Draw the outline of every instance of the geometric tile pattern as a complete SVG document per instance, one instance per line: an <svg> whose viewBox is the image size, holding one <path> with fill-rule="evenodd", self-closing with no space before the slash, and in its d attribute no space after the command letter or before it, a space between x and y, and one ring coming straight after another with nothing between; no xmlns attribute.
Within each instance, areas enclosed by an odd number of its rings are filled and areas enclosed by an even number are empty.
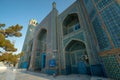
<svg viewBox="0 0 120 80"><path fill-rule="evenodd" d="M119 64L116 58L116 55L112 54L112 55L103 56L101 57L102 59L102 63L103 63L108 77L115 78L113 79L120 80L120 62Z"/></svg>

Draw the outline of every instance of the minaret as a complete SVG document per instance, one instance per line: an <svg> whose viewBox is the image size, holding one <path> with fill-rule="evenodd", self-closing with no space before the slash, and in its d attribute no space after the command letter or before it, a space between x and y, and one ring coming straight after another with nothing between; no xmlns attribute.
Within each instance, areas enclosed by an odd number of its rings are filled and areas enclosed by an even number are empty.
<svg viewBox="0 0 120 80"><path fill-rule="evenodd" d="M34 34L35 29L38 23L37 22L35 19L31 19L29 22L27 31L24 42L22 50L23 53L24 51L24 55L23 58L21 58L19 65L22 65L22 63L27 62L28 62L27 56L28 57L30 53L27 52L29 52L30 44L31 40L32 41Z"/></svg>
<svg viewBox="0 0 120 80"><path fill-rule="evenodd" d="M33 19L32 18L29 22L28 28L26 36L27 38L27 36L31 39L29 39L30 41L33 37L34 31L38 23L37 24L37 20Z"/></svg>

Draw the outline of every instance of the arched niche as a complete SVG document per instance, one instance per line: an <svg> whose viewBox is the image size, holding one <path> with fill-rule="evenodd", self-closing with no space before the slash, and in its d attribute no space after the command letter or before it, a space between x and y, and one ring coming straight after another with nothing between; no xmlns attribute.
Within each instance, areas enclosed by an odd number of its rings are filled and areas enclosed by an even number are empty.
<svg viewBox="0 0 120 80"><path fill-rule="evenodd" d="M66 45L65 50L65 58L66 68L68 68L70 72L68 73L83 73L78 70L82 69L86 70L85 73L87 74L87 68L85 68L89 65L89 61L86 49L86 47L85 43L77 40L72 40ZM84 67L82 66L79 65L84 65Z"/></svg>
<svg viewBox="0 0 120 80"><path fill-rule="evenodd" d="M76 31L80 29L80 26L78 17L77 13L71 13L73 14L68 14L64 20L63 23L63 35L67 35L68 34Z"/></svg>
<svg viewBox="0 0 120 80"><path fill-rule="evenodd" d="M46 46L47 48L46 44L47 34L47 30L43 28L41 29L40 30L37 36L36 52L35 63L35 70L40 71L45 68L46 64L45 66L46 62Z"/></svg>

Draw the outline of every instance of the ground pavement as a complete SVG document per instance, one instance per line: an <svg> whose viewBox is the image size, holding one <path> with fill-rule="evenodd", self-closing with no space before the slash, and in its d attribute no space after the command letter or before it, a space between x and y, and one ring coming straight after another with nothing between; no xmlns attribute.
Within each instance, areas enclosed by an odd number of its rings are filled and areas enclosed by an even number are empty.
<svg viewBox="0 0 120 80"><path fill-rule="evenodd" d="M48 75L46 74L33 72L27 71L20 71L13 69L15 70L11 69L7 69L6 71L0 71L0 80L110 80L112 79L108 79L97 77L92 77L85 75L74 75L76 74L68 75L61 75L54 77L52 75Z"/></svg>

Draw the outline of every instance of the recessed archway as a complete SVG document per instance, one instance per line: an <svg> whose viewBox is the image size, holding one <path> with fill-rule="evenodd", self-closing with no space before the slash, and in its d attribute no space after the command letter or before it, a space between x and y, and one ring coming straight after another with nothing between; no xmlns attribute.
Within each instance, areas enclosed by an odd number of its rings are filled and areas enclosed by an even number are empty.
<svg viewBox="0 0 120 80"><path fill-rule="evenodd" d="M67 35L68 34L76 31L80 29L80 26L78 17L77 13L73 13L68 15L67 15L63 22L63 35Z"/></svg>
<svg viewBox="0 0 120 80"><path fill-rule="evenodd" d="M87 74L88 72L86 67L88 66L86 65L89 65L88 57L86 49L86 45L82 42L77 40L73 40L69 42L69 43L65 48L65 54L66 66L66 70L68 67L69 71L68 69L69 73L74 73ZM80 71L83 70L85 71Z"/></svg>
<svg viewBox="0 0 120 80"><path fill-rule="evenodd" d="M47 34L47 30L43 28L44 29L41 29L37 37L37 43L36 47L37 45L36 55L35 66L36 70L40 70L41 72L41 69L45 68L46 56L46 42Z"/></svg>
<svg viewBox="0 0 120 80"><path fill-rule="evenodd" d="M28 57L28 65L27 70L30 66L31 56L33 45L33 41L32 39L29 43L30 48L29 46Z"/></svg>

